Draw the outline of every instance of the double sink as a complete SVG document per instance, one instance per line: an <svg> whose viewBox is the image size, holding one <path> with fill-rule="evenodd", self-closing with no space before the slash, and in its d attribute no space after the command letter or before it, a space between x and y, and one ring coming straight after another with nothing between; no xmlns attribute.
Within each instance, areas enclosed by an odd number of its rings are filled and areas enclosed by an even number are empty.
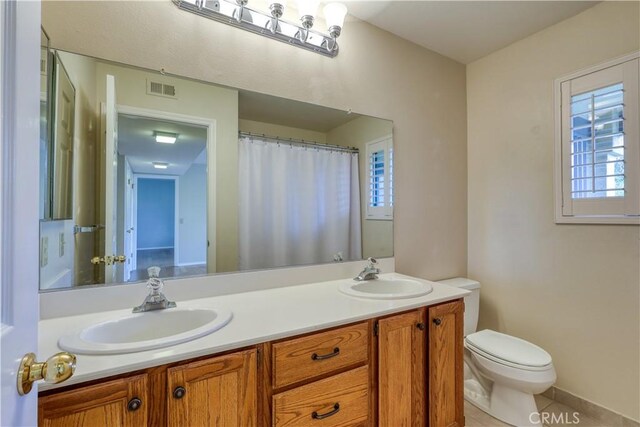
<svg viewBox="0 0 640 427"><path fill-rule="evenodd" d="M91 325L75 333L62 336L57 343L61 349L75 353L95 355L120 354L162 348L190 341L212 333L226 326L232 320L232 312L223 309L203 308L177 308L137 313ZM358 298L379 300L384 299L390 300L420 297L429 294L433 289L429 283L403 278L397 278L392 276L363 281L350 280L338 283L338 290L345 295Z"/></svg>

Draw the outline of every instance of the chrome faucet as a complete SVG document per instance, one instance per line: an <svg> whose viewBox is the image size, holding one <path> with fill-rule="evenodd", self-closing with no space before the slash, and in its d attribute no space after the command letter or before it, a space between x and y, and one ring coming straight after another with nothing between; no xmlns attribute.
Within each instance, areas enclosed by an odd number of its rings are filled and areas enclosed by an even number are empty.
<svg viewBox="0 0 640 427"><path fill-rule="evenodd" d="M160 271L160 267L154 266L147 269L149 277L147 283L147 287L150 291L142 304L133 308L133 312L136 313L176 307L176 303L168 300L162 292L162 290L164 283L159 277Z"/></svg>
<svg viewBox="0 0 640 427"><path fill-rule="evenodd" d="M370 257L367 259L368 263L367 265L353 280L359 281L374 280L378 278L378 274L382 271L376 267L377 261L375 258Z"/></svg>

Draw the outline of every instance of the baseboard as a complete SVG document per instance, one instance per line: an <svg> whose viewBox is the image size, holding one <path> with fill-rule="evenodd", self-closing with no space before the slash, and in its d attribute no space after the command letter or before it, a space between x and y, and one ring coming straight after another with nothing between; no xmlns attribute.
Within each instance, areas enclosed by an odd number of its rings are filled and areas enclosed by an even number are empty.
<svg viewBox="0 0 640 427"><path fill-rule="evenodd" d="M600 422L609 427L640 427L640 423L604 407L575 395L569 392L553 386L543 393L544 396L561 404L568 406L585 415Z"/></svg>

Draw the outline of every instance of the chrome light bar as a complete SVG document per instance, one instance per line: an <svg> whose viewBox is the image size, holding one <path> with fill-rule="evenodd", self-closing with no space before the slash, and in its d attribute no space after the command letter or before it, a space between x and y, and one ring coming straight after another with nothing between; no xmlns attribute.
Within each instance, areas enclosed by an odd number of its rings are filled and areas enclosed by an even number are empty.
<svg viewBox="0 0 640 427"><path fill-rule="evenodd" d="M271 14L264 13L253 9L247 6L247 0L228 1L224 0L172 0L175 5L181 9L204 17L258 34L329 57L336 57L339 51L338 45L336 40L340 33L332 30L330 34L324 34L306 26L301 26L281 19L282 12L276 8L271 10Z"/></svg>

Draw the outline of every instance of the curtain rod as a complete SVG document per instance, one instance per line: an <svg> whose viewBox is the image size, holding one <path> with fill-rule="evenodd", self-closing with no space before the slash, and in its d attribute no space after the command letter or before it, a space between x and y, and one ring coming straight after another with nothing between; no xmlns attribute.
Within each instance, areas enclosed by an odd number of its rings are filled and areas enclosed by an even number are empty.
<svg viewBox="0 0 640 427"><path fill-rule="evenodd" d="M250 137L256 137L281 143L299 146L308 146L320 149L339 151L354 153L358 153L359 149L355 147L348 147L316 142L290 138L283 138L275 136L270 136L263 134L239 131L239 136Z"/></svg>

